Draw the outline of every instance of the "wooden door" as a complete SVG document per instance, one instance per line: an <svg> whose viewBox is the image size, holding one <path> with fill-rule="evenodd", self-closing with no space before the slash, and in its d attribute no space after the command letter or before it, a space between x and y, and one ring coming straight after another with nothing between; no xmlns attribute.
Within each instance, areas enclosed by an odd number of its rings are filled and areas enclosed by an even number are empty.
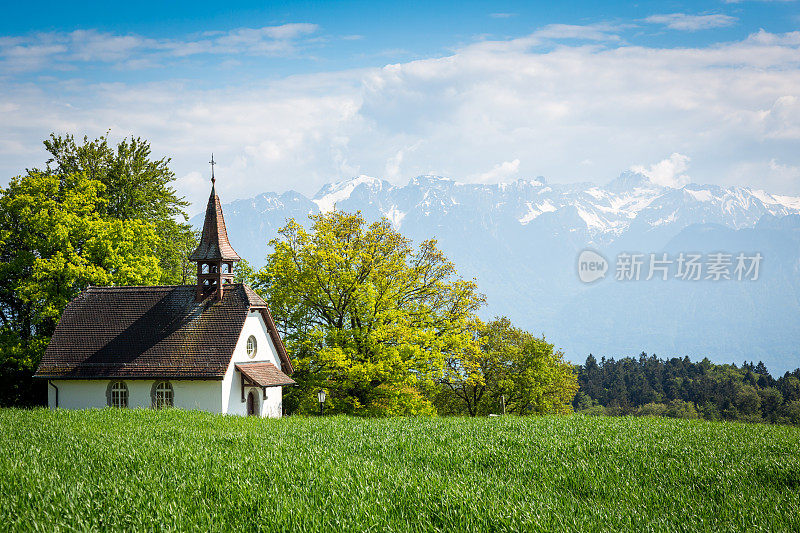
<svg viewBox="0 0 800 533"><path fill-rule="evenodd" d="M247 416L256 416L256 401L255 394L252 390L248 393L247 400Z"/></svg>

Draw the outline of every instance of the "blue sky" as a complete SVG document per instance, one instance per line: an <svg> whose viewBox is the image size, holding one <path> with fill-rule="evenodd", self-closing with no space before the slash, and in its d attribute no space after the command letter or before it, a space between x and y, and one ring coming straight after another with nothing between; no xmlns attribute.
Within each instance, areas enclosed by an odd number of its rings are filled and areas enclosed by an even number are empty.
<svg viewBox="0 0 800 533"><path fill-rule="evenodd" d="M581 2L238 2L234 9L215 1L154 3L15 3L5 6L0 25L0 160L1 182L44 161L41 141L52 131L96 136L110 129L113 139L133 134L150 139L156 153L172 156L180 192L196 203L206 195L208 154L213 150L220 162L221 191L230 199L292 188L311 194L323 183L364 173L403 183L416 174L430 172L465 181L493 182L542 175L554 181L607 181L632 166L659 173L659 179L753 186L782 194L800 195L800 7L797 2L659 2L617 3Z"/></svg>

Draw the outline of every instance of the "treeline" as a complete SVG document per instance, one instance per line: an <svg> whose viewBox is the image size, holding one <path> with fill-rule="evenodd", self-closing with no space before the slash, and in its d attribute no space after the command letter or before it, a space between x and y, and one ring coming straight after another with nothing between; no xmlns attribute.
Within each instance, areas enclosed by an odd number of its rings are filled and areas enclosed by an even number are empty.
<svg viewBox="0 0 800 533"><path fill-rule="evenodd" d="M584 365L576 367L580 389L572 401L575 411L591 414L661 416L681 418L701 418L709 420L732 420L800 425L800 368L774 379L763 362L745 362L739 367L734 364L714 364L706 358L699 362L692 362L688 357L665 359L643 353L637 358L608 359L602 358L599 362L590 354Z"/></svg>

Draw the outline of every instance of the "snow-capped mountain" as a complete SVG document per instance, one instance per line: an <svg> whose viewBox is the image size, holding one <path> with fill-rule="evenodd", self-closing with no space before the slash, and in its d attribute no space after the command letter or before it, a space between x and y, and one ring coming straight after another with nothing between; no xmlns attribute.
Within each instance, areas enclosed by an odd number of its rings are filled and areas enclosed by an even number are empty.
<svg viewBox="0 0 800 533"><path fill-rule="evenodd" d="M641 174L626 172L605 187L599 187L588 184L564 185L549 185L541 178L490 185L463 184L443 177L429 175L413 178L407 186L391 186L388 182L365 176L326 185L312 199L321 212L337 208L348 211L353 205L361 209L369 205L391 221L399 230L407 213L428 216L434 213L444 215L457 210L472 211L475 207L512 217L522 226L530 225L546 213L557 213L568 216L577 215L582 222L569 229L587 233L594 243L611 242L636 225L654 226L707 222L720 223L737 229L752 226L764 215L783 216L800 212L800 197L778 196L750 188L690 185L677 189L655 185Z"/></svg>
<svg viewBox="0 0 800 533"><path fill-rule="evenodd" d="M311 199L292 191L281 194L266 193L224 206L229 235L238 252L255 266L263 265L270 241L290 217L303 224L308 215L332 210L361 211L369 221L385 216L396 229L417 242L434 236L463 276L476 278L488 301L485 316L506 315L523 327L544 335L578 362L589 354L612 356L636 355L643 350L665 356L707 357L720 361L762 360L777 371L800 365L800 350L794 347L800 336L800 227L800 197L779 196L748 188L690 184L680 189L656 185L640 173L626 172L603 187L589 183L550 184L542 177L497 184L466 184L435 175L419 176L400 186L367 175L326 185ZM703 282L626 283L614 281L614 257L621 252L648 254L665 252L760 252L765 256L761 280L749 283L729 281L719 289ZM608 259L612 269L603 281L589 286L580 282L576 273L578 252L588 247L597 250ZM753 326L732 331L727 325L737 323L737 309L751 308L754 300L761 301ZM770 315L770 306L783 311L780 320ZM730 320L719 314L715 304L723 305ZM191 222L199 227L203 220L196 216ZM783 226L768 221L787 219ZM747 250L727 248L748 245ZM692 249L679 250L683 242Z"/></svg>

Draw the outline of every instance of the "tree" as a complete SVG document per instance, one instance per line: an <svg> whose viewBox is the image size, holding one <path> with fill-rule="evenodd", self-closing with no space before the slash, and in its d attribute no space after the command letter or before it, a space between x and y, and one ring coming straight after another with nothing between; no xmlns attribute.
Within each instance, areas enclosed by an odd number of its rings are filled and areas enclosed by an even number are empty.
<svg viewBox="0 0 800 533"><path fill-rule="evenodd" d="M667 405L664 415L671 418L675 418L698 419L698 413L693 403L678 399L670 401Z"/></svg>
<svg viewBox="0 0 800 533"><path fill-rule="evenodd" d="M474 343L462 345L462 349L453 352L445 359L446 363L443 382L446 388L459 399L470 416L501 411L503 402L507 413L527 414L562 413L572 411L571 403L578 389L577 378L571 365L563 360L563 354L554 350L554 346L544 340L513 326L508 318L503 317L485 324L475 320Z"/></svg>
<svg viewBox="0 0 800 533"><path fill-rule="evenodd" d="M152 159L150 144L141 138L124 139L114 147L109 145L107 137L103 136L91 141L85 136L82 144L76 143L72 135L59 136L52 134L43 142L50 156L46 163L46 169L30 171L34 174L48 174L57 176L61 182L61 187L70 187L71 176L83 173L88 179L98 181L105 186L97 193L105 201L96 206L101 217L122 220L145 220L154 223L159 237L155 245L155 254L159 259L162 277L158 282L163 284L192 283L194 274L193 264L188 262L188 256L196 245L196 238L187 222L188 218L184 210L188 203L170 186L176 177L169 167L170 158Z"/></svg>
<svg viewBox="0 0 800 533"><path fill-rule="evenodd" d="M158 241L155 225L138 219L122 220L102 216L107 200L104 196L105 185L82 174L63 176L35 172L12 179L7 188L0 188L0 344L0 400L4 405L35 402L30 378L66 304L89 284L100 285L153 284L163 276L158 259L151 251Z"/></svg>
<svg viewBox="0 0 800 533"><path fill-rule="evenodd" d="M475 283L458 277L454 267L438 249L434 240L425 241L415 250L409 240L394 230L386 219L367 225L360 213L350 214L334 211L310 217L313 226L309 232L291 219L279 232L279 237L270 242L274 251L267 259L267 263L256 275L256 287L268 302L290 352L294 354L295 378L300 386L287 395L287 408L308 412L316 408L315 389L324 387L328 392L328 411L357 414L417 414L431 411L430 402L420 394L440 374L444 357L470 340L469 326L473 313L484 303Z"/></svg>
<svg viewBox="0 0 800 533"><path fill-rule="evenodd" d="M761 389L758 392L761 398L761 406L763 418L773 423L777 421L780 413L780 409L784 402L783 396L778 389L771 387L767 388Z"/></svg>

